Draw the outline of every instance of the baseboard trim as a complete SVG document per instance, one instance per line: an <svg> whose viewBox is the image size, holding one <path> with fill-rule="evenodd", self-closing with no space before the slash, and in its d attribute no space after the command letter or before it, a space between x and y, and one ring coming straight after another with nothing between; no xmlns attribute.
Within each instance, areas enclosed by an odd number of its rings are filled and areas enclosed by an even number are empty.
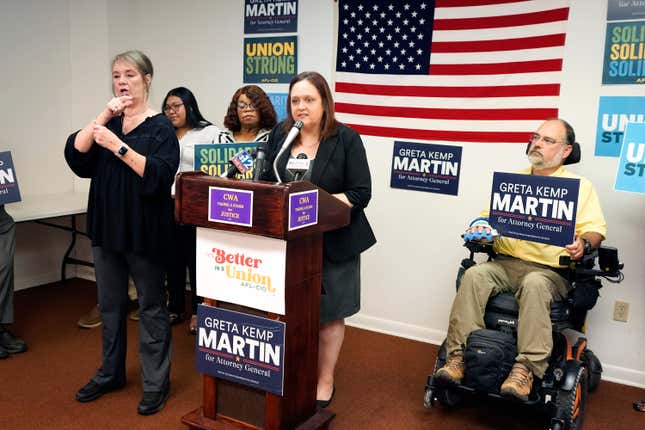
<svg viewBox="0 0 645 430"><path fill-rule="evenodd" d="M424 327L371 316L359 313L345 320L346 324L350 326L376 332L437 345L441 344L445 338L447 332L440 330L432 329ZM602 363L603 367L602 379L607 381L640 388L645 388L645 372L604 363Z"/></svg>
<svg viewBox="0 0 645 430"><path fill-rule="evenodd" d="M621 367L603 363L603 370L602 379L608 381L645 389L645 372Z"/></svg>
<svg viewBox="0 0 645 430"><path fill-rule="evenodd" d="M55 282L60 281L60 271L53 271L51 272L45 273L30 277L23 277L17 278L16 276L14 287L14 291L22 290L46 284Z"/></svg>
<svg viewBox="0 0 645 430"><path fill-rule="evenodd" d="M94 268L92 268L85 266L76 266L76 276L79 278L95 282L96 281Z"/></svg>
<svg viewBox="0 0 645 430"><path fill-rule="evenodd" d="M350 326L367 330L423 342L439 345L445 340L446 332L441 330L432 329L425 327L374 317L360 313L346 319L346 324Z"/></svg>

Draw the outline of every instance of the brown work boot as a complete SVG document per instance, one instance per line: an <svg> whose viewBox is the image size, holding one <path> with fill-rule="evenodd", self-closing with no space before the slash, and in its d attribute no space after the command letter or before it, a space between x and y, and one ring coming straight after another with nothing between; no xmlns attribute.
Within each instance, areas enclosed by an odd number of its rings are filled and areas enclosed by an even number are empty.
<svg viewBox="0 0 645 430"><path fill-rule="evenodd" d="M97 327L102 324L101 317L98 305L95 305L91 310L80 318L77 323L80 327L89 329Z"/></svg>
<svg viewBox="0 0 645 430"><path fill-rule="evenodd" d="M456 384L460 384L464 376L464 369L465 369L463 353L460 352L456 352L451 354L444 366L438 369L435 373L435 377L445 382Z"/></svg>
<svg viewBox="0 0 645 430"><path fill-rule="evenodd" d="M532 388L533 378L533 374L531 370L524 365L516 362L510 372L507 378L501 386L501 394L515 397L523 401L527 401Z"/></svg>

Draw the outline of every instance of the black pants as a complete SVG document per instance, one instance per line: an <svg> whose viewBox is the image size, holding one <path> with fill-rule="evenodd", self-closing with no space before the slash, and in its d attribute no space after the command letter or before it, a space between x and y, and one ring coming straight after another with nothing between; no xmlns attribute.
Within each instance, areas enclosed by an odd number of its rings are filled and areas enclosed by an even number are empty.
<svg viewBox="0 0 645 430"><path fill-rule="evenodd" d="M16 228L14 223L7 231L0 233L0 324L11 324L14 318L13 309L14 281L14 262L15 248Z"/></svg>
<svg viewBox="0 0 645 430"><path fill-rule="evenodd" d="M98 292L98 299L102 322L102 365L93 378L97 384L124 384L126 374L125 363L127 346L128 276L132 276L137 291L140 313L139 328L139 346L143 391L164 391L169 383L171 356L171 333L166 301L164 282L165 273L163 265L156 263L141 255L108 251L100 247L92 247L93 251Z"/></svg>
<svg viewBox="0 0 645 430"><path fill-rule="evenodd" d="M182 225L176 225L175 230L177 247L174 262L168 269L167 279L168 283L169 302L168 307L170 312L179 314L183 314L185 310L185 290L186 268L188 268L191 294L191 313L196 314L197 308L197 304L202 301L196 296L196 230L194 226Z"/></svg>

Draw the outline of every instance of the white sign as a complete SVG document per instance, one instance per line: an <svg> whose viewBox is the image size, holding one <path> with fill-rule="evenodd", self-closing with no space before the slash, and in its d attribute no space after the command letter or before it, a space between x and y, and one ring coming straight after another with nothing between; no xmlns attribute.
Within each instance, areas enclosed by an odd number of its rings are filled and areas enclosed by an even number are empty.
<svg viewBox="0 0 645 430"><path fill-rule="evenodd" d="M196 240L196 273L197 295L208 298L224 301L283 315L285 314L286 241L241 233L235 233L197 227Z"/></svg>

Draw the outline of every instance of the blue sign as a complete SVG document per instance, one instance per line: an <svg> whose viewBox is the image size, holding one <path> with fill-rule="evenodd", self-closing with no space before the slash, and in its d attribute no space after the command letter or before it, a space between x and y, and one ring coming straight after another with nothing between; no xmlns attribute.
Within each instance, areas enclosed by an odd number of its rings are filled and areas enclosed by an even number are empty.
<svg viewBox="0 0 645 430"><path fill-rule="evenodd" d="M285 36L282 37L245 38L243 56L244 60L243 71L243 83L289 83L293 77L297 74L297 36Z"/></svg>
<svg viewBox="0 0 645 430"><path fill-rule="evenodd" d="M10 151L3 152L0 152L0 205L21 201L17 178Z"/></svg>
<svg viewBox="0 0 645 430"><path fill-rule="evenodd" d="M458 191L462 148L458 146L454 146L395 141L394 146L390 187L452 195L458 195Z"/></svg>
<svg viewBox="0 0 645 430"><path fill-rule="evenodd" d="M620 157L615 185L616 190L633 192L645 194L645 124L629 123L626 129Z"/></svg>
<svg viewBox="0 0 645 430"><path fill-rule="evenodd" d="M596 156L603 156L618 157L621 152L621 147L623 140L623 135L627 124L631 122L645 123L645 97L600 97L597 125L595 153Z"/></svg>
<svg viewBox="0 0 645 430"><path fill-rule="evenodd" d="M489 224L503 236L529 241L549 244L562 247L572 243L574 238L579 184L578 179L547 176L516 174L494 172L490 206Z"/></svg>
<svg viewBox="0 0 645 430"><path fill-rule="evenodd" d="M272 103L277 115L277 122L283 121L287 116L287 101L288 93L266 93Z"/></svg>
<svg viewBox="0 0 645 430"><path fill-rule="evenodd" d="M645 18L645 5L642 1L624 0L608 0L607 19L609 21L618 20L641 19Z"/></svg>
<svg viewBox="0 0 645 430"><path fill-rule="evenodd" d="M645 21L630 21L624 22L607 23L602 82L604 84L645 84L645 47L643 44L642 36L645 31Z"/></svg>
<svg viewBox="0 0 645 430"><path fill-rule="evenodd" d="M196 367L199 372L279 395L283 394L283 379L285 336L285 322L278 321L200 304L197 315L198 321L196 351Z"/></svg>
<svg viewBox="0 0 645 430"><path fill-rule="evenodd" d="M297 32L298 0L245 0L244 19L244 33L274 33Z"/></svg>

